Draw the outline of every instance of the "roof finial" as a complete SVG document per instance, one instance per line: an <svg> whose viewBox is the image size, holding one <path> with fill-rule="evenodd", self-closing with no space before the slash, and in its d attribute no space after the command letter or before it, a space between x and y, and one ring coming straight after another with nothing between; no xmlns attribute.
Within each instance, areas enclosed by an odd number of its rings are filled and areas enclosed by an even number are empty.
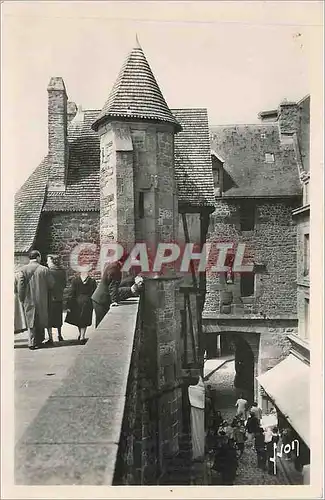
<svg viewBox="0 0 325 500"><path fill-rule="evenodd" d="M141 46L138 38L138 34L136 32L136 43L135 48L141 48Z"/></svg>

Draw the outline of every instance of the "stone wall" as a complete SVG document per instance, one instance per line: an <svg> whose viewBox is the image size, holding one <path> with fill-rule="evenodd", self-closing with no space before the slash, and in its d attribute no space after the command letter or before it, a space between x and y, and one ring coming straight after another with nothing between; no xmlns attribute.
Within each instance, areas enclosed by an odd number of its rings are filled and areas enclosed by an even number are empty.
<svg viewBox="0 0 325 500"><path fill-rule="evenodd" d="M234 284L230 285L226 284L224 277L211 272L207 272L207 292L205 306L205 312L220 313L220 299L222 292L229 291L233 293L233 301L232 314L258 314L262 316L296 315L296 231L291 214L293 206L289 201L282 200L256 201L256 222L254 231L240 231L240 201L218 200L216 210L211 216L211 221L209 229L208 241L213 243L218 241L234 243L235 248L238 243L245 243L247 260L263 266L256 269L255 280L255 295L241 301L240 284L241 278L239 274L234 276Z"/></svg>
<svg viewBox="0 0 325 500"><path fill-rule="evenodd" d="M102 244L114 241L129 249L133 248L134 242L134 183L133 160L133 148L130 130L127 124L119 123L112 123L99 128L101 155L100 182L100 239Z"/></svg>
<svg viewBox="0 0 325 500"><path fill-rule="evenodd" d="M297 104L292 102L282 102L279 107L278 112L278 118L280 129L281 134L290 134L297 131L299 124L299 108Z"/></svg>
<svg viewBox="0 0 325 500"><path fill-rule="evenodd" d="M154 485L159 484L159 478L164 475L169 459L178 453L182 418L182 394L179 382L179 364L177 359L179 355L179 344L176 331L175 280L150 279L146 281L145 292L142 294L130 368L122 431L120 440L118 464L115 475L114 484L123 484Z"/></svg>
<svg viewBox="0 0 325 500"><path fill-rule="evenodd" d="M297 294L298 325L298 333L301 338L308 341L309 340L308 327L307 321L308 321L306 306L307 300L309 304L309 290L310 284L309 277L309 273L306 273L305 266L305 236L309 234L310 229L309 212L309 208L308 210L296 216L297 220Z"/></svg>
<svg viewBox="0 0 325 500"><path fill-rule="evenodd" d="M301 155L302 157L303 167L305 171L309 171L310 167L310 105L310 95L301 101L299 108L299 118L300 116L298 131L297 133L298 137Z"/></svg>
<svg viewBox="0 0 325 500"><path fill-rule="evenodd" d="M181 371L181 363L180 348L181 344L178 301L178 293L177 280L160 278L146 280L144 327L151 339L156 339L157 353L157 390L159 394L158 408L159 420L159 449L160 468L164 468L165 460L178 453L179 449L179 437L181 430L181 391L179 386Z"/></svg>
<svg viewBox="0 0 325 500"><path fill-rule="evenodd" d="M42 254L44 260L46 258L46 254L51 253L59 254L61 256L63 265L68 274L68 278L73 277L76 273L70 266L70 258L72 250L80 243L86 243L95 244L99 250L99 212L59 212L55 213L43 213L41 219L35 246ZM98 254L92 253L88 255L93 258L93 263L97 264ZM99 273L94 271L93 275L99 278Z"/></svg>
<svg viewBox="0 0 325 500"><path fill-rule="evenodd" d="M157 371L157 354L155 338L151 338L143 324L145 301L142 295L140 302L132 355L129 372L123 421L119 444L118 455L114 478L114 485L126 485L157 484L157 479L160 473L159 456L158 427Z"/></svg>

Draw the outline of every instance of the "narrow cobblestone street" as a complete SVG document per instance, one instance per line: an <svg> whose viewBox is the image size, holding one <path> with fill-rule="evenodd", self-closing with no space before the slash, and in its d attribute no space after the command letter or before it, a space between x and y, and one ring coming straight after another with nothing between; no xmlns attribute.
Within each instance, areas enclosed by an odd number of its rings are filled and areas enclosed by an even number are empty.
<svg viewBox="0 0 325 500"><path fill-rule="evenodd" d="M234 361L229 361L212 374L206 384L210 384L217 390L218 406L224 419L228 420L232 420L236 413L235 405L236 401L236 394L233 385L235 370ZM248 448L247 444L243 455L239 460L239 464L234 485L283 485L288 484L280 468L277 468L277 475L273 476L257 468L256 461L256 454L254 448ZM221 484L219 474L211 469L212 464L209 460L207 465L208 471L208 480L210 484L215 485Z"/></svg>

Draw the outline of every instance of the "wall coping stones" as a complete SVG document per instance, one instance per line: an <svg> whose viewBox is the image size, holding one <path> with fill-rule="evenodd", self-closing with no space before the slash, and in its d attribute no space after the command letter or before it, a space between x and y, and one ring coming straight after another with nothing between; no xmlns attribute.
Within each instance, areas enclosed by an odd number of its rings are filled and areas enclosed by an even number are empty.
<svg viewBox="0 0 325 500"><path fill-rule="evenodd" d="M49 398L17 444L15 451L15 483L29 485L112 485L126 398L126 391L138 315L139 299L131 299L109 311L96 330L90 333L88 341L79 354L61 385Z"/></svg>
<svg viewBox="0 0 325 500"><path fill-rule="evenodd" d="M268 316L265 318L260 315L253 315L255 314L247 315L221 314L210 312L204 312L202 319L206 321L215 320L227 320L236 321L236 320L240 321L244 320L249 321L259 321L261 322L279 320L297 320L297 315L280 315Z"/></svg>

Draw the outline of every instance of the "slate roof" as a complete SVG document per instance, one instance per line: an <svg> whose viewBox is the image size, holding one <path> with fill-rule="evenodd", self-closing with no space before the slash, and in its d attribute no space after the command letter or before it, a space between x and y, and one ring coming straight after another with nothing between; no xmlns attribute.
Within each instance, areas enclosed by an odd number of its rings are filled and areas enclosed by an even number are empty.
<svg viewBox="0 0 325 500"><path fill-rule="evenodd" d="M207 109L172 109L173 113L184 129L175 136L175 173L178 189L178 202L190 204L194 206L215 206L214 187L212 169L211 152Z"/></svg>
<svg viewBox="0 0 325 500"><path fill-rule="evenodd" d="M122 67L108 99L93 125L94 130L98 130L100 123L112 119L120 118L133 119L148 119L152 120L172 123L178 131L181 129L180 125L173 115L164 98L149 65L141 47L138 44L130 53L127 57Z"/></svg>
<svg viewBox="0 0 325 500"><path fill-rule="evenodd" d="M289 197L301 194L301 185L299 181L299 175L293 142L281 142L279 126L277 122L248 125L230 125L210 127L211 148L224 159L224 197ZM274 154L274 163L265 163L265 153Z"/></svg>
<svg viewBox="0 0 325 500"><path fill-rule="evenodd" d="M48 211L99 211L99 198L100 194L99 185L100 157L100 144L98 134L91 129L91 125L98 114L98 110L89 110L85 111L79 111L76 116L70 123L68 129L69 151L69 162L66 189L64 193L51 192L47 194L43 210Z"/></svg>
<svg viewBox="0 0 325 500"><path fill-rule="evenodd" d="M99 114L100 110L86 110L78 113L70 123L68 129L69 151L69 161L66 190L64 193L47 193L48 162L46 158L26 181L15 197L15 252L27 252L33 244L42 210L46 212L75 211L99 211L100 192L99 187L100 159L100 146L98 134L92 130L91 125ZM175 174L178 187L179 202L196 207L208 206L214 208L215 201L214 196L207 113L205 109L179 109L172 112L182 125L182 131L175 135Z"/></svg>
<svg viewBox="0 0 325 500"><path fill-rule="evenodd" d="M14 215L14 243L16 252L28 252L32 246L34 242L45 197L48 173L48 165L46 157L26 181L15 196Z"/></svg>

